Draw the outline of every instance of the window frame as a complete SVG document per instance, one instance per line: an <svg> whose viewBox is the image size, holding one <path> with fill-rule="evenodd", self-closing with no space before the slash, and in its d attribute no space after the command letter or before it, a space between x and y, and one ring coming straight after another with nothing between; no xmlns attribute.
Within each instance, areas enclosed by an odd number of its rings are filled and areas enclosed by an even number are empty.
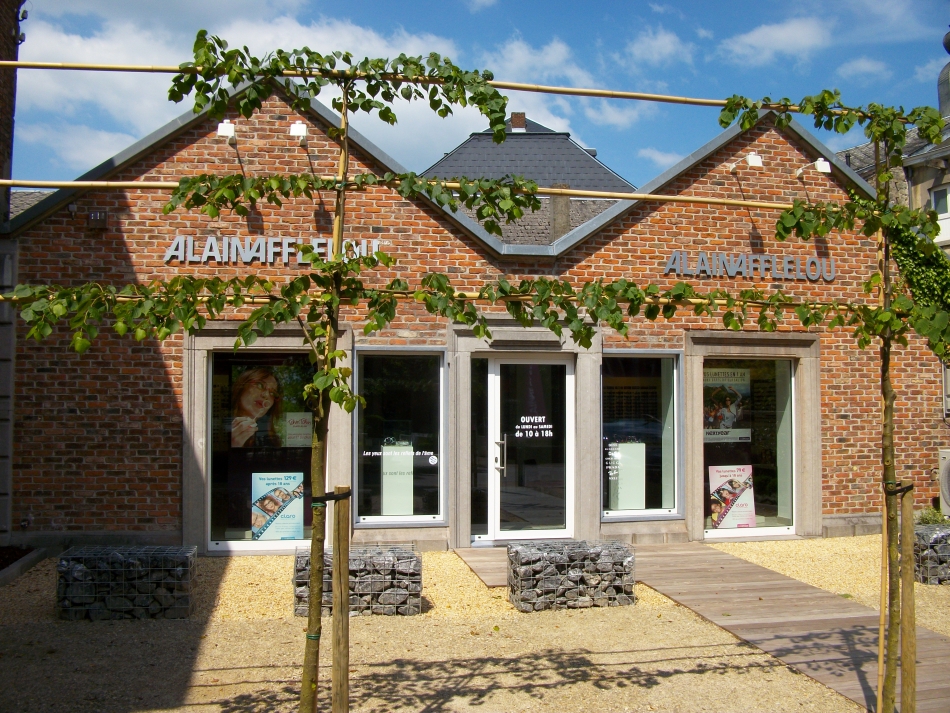
<svg viewBox="0 0 950 713"><path fill-rule="evenodd" d="M799 524L800 510L799 482L801 469L798 447L798 412L797 389L799 358L790 356L760 356L704 355L701 360L703 369L707 360L772 361L788 361L790 365L790 375L789 386L791 417L791 447L792 467L791 471L792 515L792 524L788 526L768 526L748 528L705 529L705 517L702 523L703 539L714 542L734 539L787 537L785 536L796 535ZM704 493L702 497L708 497L708 493Z"/></svg>
<svg viewBox="0 0 950 713"><path fill-rule="evenodd" d="M611 358L668 358L673 360L674 451L675 462L674 469L674 505L672 509L661 508L620 511L608 511L603 508L605 483L603 397L603 366L601 365L598 396L600 428L600 440L598 444L599 481L598 494L598 507L601 523L630 522L685 519L685 415L684 350L662 349L603 349L602 361Z"/></svg>
<svg viewBox="0 0 950 713"><path fill-rule="evenodd" d="M448 350L444 347L423 347L400 349L385 345L355 345L352 356L353 372L351 378L351 386L358 394L360 361L362 355L419 356L439 355L440 359L439 372L439 387L440 391L438 424L439 454L438 484L439 490L439 512L435 515L375 516L371 515L361 516L359 512L358 486L359 482L359 421L362 408L357 405L352 414L351 488L355 496L352 503L353 529L409 528L428 527L448 527L447 467L447 449L445 419L448 412L447 373L449 367Z"/></svg>
<svg viewBox="0 0 950 713"><path fill-rule="evenodd" d="M950 245L950 184L943 184L931 187L928 191L929 206L936 212L936 203L934 195L938 192L943 191L946 195L945 200L947 204L947 212L942 213L938 213L938 224L940 228L940 234L936 237L934 242L939 246L945 246Z"/></svg>
<svg viewBox="0 0 950 713"><path fill-rule="evenodd" d="M310 540L306 535L303 539L293 540L217 540L212 538L213 456L213 389L214 359L217 354L233 355L235 349L216 346L199 350L206 353L204 398L206 418L203 441L205 478L205 539L208 555L248 555L291 554ZM310 352L308 348L299 346L299 340L295 337L293 347L270 343L241 348L240 353L246 355L291 354L305 356ZM287 334L282 333L275 336L286 339ZM304 479L308 478L309 474L305 472Z"/></svg>

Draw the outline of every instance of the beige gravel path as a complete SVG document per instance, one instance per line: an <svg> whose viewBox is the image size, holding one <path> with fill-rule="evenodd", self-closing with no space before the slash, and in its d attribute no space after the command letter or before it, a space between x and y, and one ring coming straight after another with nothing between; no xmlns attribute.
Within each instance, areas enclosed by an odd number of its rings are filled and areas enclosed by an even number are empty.
<svg viewBox="0 0 950 713"><path fill-rule="evenodd" d="M854 600L878 611L880 591L880 567L881 535L872 536L712 544L715 548L785 575ZM950 586L916 584L915 591L917 621L919 625L950 637Z"/></svg>
<svg viewBox="0 0 950 713"><path fill-rule="evenodd" d="M643 586L636 607L518 614L508 605L502 590L487 590L456 555L446 552L424 554L426 614L409 618L362 617L351 620L353 711L416 711L608 711L860 711L854 704ZM291 616L290 557L201 558L199 612L192 621L59 622L52 617L54 567L50 559L0 591L0 639L9 643L0 659L0 687L17 692L12 710L97 712L180 711L235 713L294 710L303 642L303 620Z"/></svg>

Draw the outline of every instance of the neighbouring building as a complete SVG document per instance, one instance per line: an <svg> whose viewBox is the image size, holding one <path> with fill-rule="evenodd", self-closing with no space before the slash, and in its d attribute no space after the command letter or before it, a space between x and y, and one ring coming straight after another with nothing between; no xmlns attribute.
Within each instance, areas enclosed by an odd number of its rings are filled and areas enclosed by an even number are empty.
<svg viewBox="0 0 950 713"><path fill-rule="evenodd" d="M566 537L652 542L751 536L860 534L880 530L878 351L858 349L848 330L802 329L793 315L774 333L724 330L721 321L681 310L671 321L636 319L627 338L601 327L590 350L539 327L524 329L497 310L489 310L494 339L489 343L407 301L389 330L364 337L360 309L347 310L343 342L365 409L332 412L329 484L353 484L354 542L412 542L422 549L498 544L514 539ZM105 331L83 357L71 352L65 327L41 343L17 335L13 471L13 521L30 516L30 526L12 533L16 542L56 544L126 542L193 544L208 552L287 552L309 535L309 421L300 397L310 369L297 328L281 329L235 352L236 321L216 321L197 334L141 343ZM397 276L416 284L430 270L447 273L459 289L476 290L487 280L545 275L574 282L622 279L668 287L685 280L700 290L758 288L819 300L863 300L862 283L876 267L875 244L850 232L810 242L773 240L775 213L722 206L621 200L545 202L542 213L490 236L470 217L375 185L348 198L346 238L356 251L381 249L396 257L397 265L365 276L380 285ZM141 282L187 274L228 277L253 272L280 281L306 270L290 244L309 240L324 252L333 220L331 196L261 206L246 219L184 211L161 214L167 195L154 191L60 191L15 216L5 243L17 248L20 283ZM338 119L320 103L299 115L277 94L251 120L234 115L236 147L217 135L217 121L188 112L85 175L83 179L170 180L192 173L333 172L338 148L325 132ZM640 192L785 201L846 199L848 189L871 194L863 179L795 122L781 130L767 113L748 131L730 128L646 185ZM542 183L627 192L633 187L564 135L514 114L505 145L477 133L429 170L433 174L509 172L533 164ZM915 339L895 356L899 477L915 479L920 506L936 497L937 450L950 442L942 412L940 366L921 341ZM351 172L402 170L381 148L353 132ZM306 147L288 132L295 120L310 127ZM821 157L832 163L830 175L807 167Z"/></svg>

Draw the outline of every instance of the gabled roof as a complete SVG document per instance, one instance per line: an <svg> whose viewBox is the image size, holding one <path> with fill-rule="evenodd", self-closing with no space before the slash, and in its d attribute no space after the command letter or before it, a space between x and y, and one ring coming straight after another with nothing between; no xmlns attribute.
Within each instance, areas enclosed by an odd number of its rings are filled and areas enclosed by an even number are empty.
<svg viewBox="0 0 950 713"><path fill-rule="evenodd" d="M453 178L463 177L500 179L509 175L519 175L534 180L542 187L550 187L556 184L566 185L574 189L622 192L635 191L635 187L601 162L590 152L572 140L568 132L556 132L528 118L525 131L516 131L506 128L506 140L501 144L495 144L490 131L471 134L468 139L421 174L426 177Z"/></svg>
<svg viewBox="0 0 950 713"><path fill-rule="evenodd" d="M609 209L574 229L549 245L507 244L484 230L481 225L460 211L456 213L422 196L421 201L425 202L458 228L481 242L490 251L500 257L524 257L555 258L567 252L638 205L643 201L619 201ZM179 134L207 118L207 109L198 114L188 111L81 176L76 180L103 180L136 162ZM640 189L641 194L659 191L738 136L743 131L735 124ZM77 196L91 189L60 189L18 215L5 226L5 231L16 235L65 206ZM799 123L792 121L787 129L810 148L815 158L823 157L832 164L834 173L868 196L874 196L873 189L829 149L815 138ZM406 170L394 159L355 129L350 128L349 137L354 147L369 157L387 171L402 173ZM339 115L314 99L309 108L326 125L339 126ZM759 120L764 118L771 112L761 112ZM625 192L633 187L625 183Z"/></svg>
<svg viewBox="0 0 950 713"><path fill-rule="evenodd" d="M906 132L906 140L902 155L905 165L909 166L946 155L950 153L950 121L942 132L943 140L942 144L932 144L919 135L918 127L913 127ZM837 156L843 160L861 176L873 178L874 154L874 142L868 142L837 152Z"/></svg>

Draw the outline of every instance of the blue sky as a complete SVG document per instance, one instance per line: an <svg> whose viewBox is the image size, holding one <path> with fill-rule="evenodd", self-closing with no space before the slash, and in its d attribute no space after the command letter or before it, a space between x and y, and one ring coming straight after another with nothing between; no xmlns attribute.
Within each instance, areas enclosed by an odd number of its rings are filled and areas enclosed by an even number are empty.
<svg viewBox="0 0 950 713"><path fill-rule="evenodd" d="M155 64L175 64L188 59L196 30L203 27L235 44L247 44L256 52L307 45L321 51L348 49L360 57L441 52L463 67L492 69L498 79L722 98L734 94L797 98L824 88L839 88L848 104L878 102L909 107L936 103L936 76L949 58L940 44L950 18L945 0L865 0L762 2L504 2L500 0L461 0L453 4L375 2L346 4L298 0L68 0L29 0L20 59ZM72 179L189 108L166 101L169 76L21 70L19 74L13 176L25 179ZM600 160L639 186L719 133L716 109L509 93L509 107L597 149ZM394 128L364 117L355 125L411 170L421 171L485 124L477 113L463 110L443 121L424 106L418 103L396 107L400 125ZM837 150L863 141L861 133L842 137L819 136Z"/></svg>

